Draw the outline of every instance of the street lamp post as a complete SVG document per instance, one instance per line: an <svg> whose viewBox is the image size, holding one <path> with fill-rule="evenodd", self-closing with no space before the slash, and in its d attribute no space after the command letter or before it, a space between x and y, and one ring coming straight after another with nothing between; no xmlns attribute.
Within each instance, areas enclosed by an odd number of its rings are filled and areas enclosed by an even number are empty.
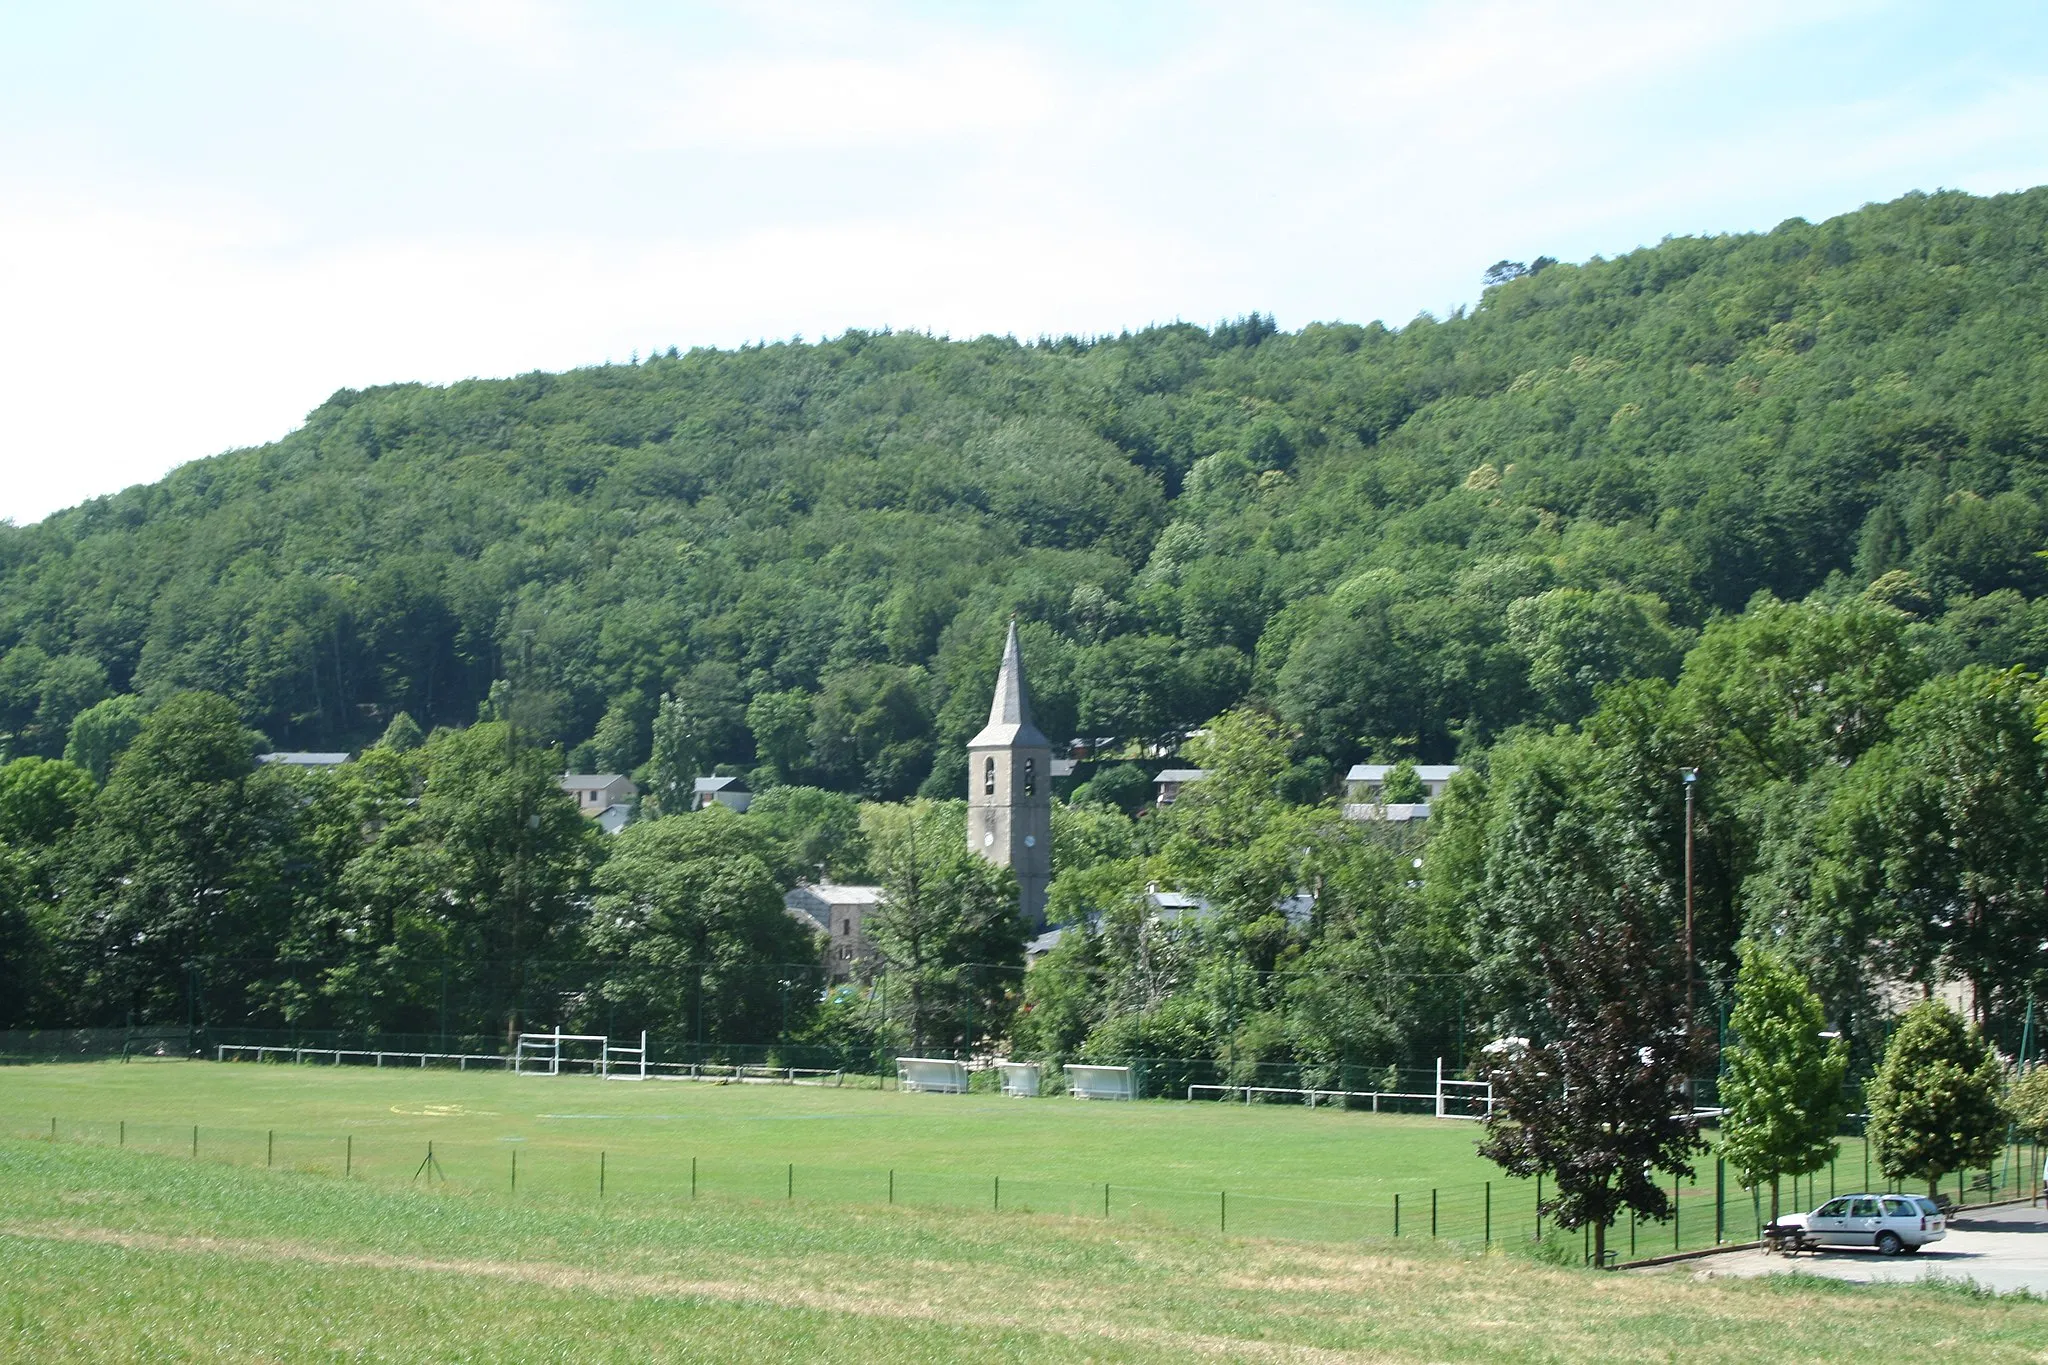
<svg viewBox="0 0 2048 1365"><path fill-rule="evenodd" d="M1694 916L1693 893L1694 840L1694 805L1698 770L1695 766L1681 769L1685 795L1684 886L1684 938L1687 990L1687 1024L1690 1029L1694 1008Z"/></svg>
<svg viewBox="0 0 2048 1365"><path fill-rule="evenodd" d="M1686 990L1685 1027L1689 1043L1694 1029L1695 1007L1695 972L1693 878L1694 850L1694 807L1698 770L1695 766L1681 769L1685 798L1684 867L1684 947ZM1686 1087L1689 1102L1694 1099L1693 1079L1688 1075Z"/></svg>

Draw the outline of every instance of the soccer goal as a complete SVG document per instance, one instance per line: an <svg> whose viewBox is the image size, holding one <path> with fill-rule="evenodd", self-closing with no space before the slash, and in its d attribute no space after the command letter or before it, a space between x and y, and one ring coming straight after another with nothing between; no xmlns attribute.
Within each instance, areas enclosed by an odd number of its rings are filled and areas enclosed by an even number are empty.
<svg viewBox="0 0 2048 1365"><path fill-rule="evenodd" d="M1136 1098L1135 1072L1130 1066L1073 1065L1064 1066L1070 1096L1077 1099L1118 1100L1130 1101Z"/></svg>
<svg viewBox="0 0 2048 1365"><path fill-rule="evenodd" d="M1002 1077L1002 1093L1007 1096L1018 1097L1038 1097L1041 1093L1041 1067L1039 1063L1029 1062L1000 1061L995 1064Z"/></svg>
<svg viewBox="0 0 2048 1365"><path fill-rule="evenodd" d="M967 1069L963 1063L951 1060L901 1057L896 1059L898 1084L900 1091L952 1094L968 1093L969 1081Z"/></svg>
<svg viewBox="0 0 2048 1365"><path fill-rule="evenodd" d="M601 1063L601 1076L610 1079L647 1079L649 1073L647 1064L648 1052L647 1033L642 1030L637 1047L612 1044L606 1036Z"/></svg>
<svg viewBox="0 0 2048 1365"><path fill-rule="evenodd" d="M582 1035L564 1034L558 1028L550 1033L521 1033L515 1042L514 1074L559 1076L565 1066L600 1074L605 1069L609 1047L609 1035ZM595 1055L590 1054L587 1044L599 1045ZM565 1055L564 1044L569 1045L569 1052Z"/></svg>
<svg viewBox="0 0 2048 1365"><path fill-rule="evenodd" d="M1440 1056L1436 1061L1436 1117L1482 1121L1492 1115L1494 1104L1493 1091L1491 1081L1470 1081L1446 1077L1442 1060Z"/></svg>

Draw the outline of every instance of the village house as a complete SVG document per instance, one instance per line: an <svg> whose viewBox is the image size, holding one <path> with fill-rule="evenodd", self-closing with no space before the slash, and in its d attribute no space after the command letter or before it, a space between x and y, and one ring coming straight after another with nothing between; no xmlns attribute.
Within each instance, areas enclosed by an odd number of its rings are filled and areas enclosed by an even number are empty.
<svg viewBox="0 0 2048 1365"><path fill-rule="evenodd" d="M752 798L750 789L742 778L732 776L696 777L693 786L692 809L703 810L714 804L723 805L737 812L744 812L749 808Z"/></svg>
<svg viewBox="0 0 2048 1365"><path fill-rule="evenodd" d="M1462 771L1462 766L1451 764L1415 764L1412 769L1424 789L1425 799L1419 802L1386 802L1382 798L1388 776L1398 764L1362 763L1353 766L1346 775L1347 799L1341 814L1348 820L1400 823L1427 820L1430 815L1431 803L1441 796L1452 778Z"/></svg>
<svg viewBox="0 0 2048 1365"><path fill-rule="evenodd" d="M638 788L629 778L618 774L564 774L559 780L560 788L576 800L579 813L597 822L607 834L615 834L630 821L633 800L638 796Z"/></svg>

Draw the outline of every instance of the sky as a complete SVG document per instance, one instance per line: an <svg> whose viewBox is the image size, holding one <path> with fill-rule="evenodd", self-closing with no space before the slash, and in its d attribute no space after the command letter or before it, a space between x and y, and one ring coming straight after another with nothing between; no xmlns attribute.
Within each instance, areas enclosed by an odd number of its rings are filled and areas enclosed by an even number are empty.
<svg viewBox="0 0 2048 1365"><path fill-rule="evenodd" d="M336 388L565 369L649 352L893 327L958 336L1093 334L1266 311L1290 331L1312 321L1401 322L1475 302L1485 266L1502 258L1609 256L1674 235L1765 230L1792 215L1819 220L1913 190L2016 191L2048 180L2048 6L1851 0L1453 4L737 3L187 0L180 4L0 1L0 518L25 523L212 453L281 437Z"/></svg>

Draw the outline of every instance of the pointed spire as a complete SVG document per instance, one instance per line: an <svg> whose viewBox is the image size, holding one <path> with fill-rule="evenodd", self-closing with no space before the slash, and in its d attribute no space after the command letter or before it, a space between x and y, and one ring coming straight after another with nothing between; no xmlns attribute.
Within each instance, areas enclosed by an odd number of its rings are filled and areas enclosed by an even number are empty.
<svg viewBox="0 0 2048 1365"><path fill-rule="evenodd" d="M986 728L969 743L971 747L999 746L1049 748L1049 743L1033 722L1015 619L1012 617Z"/></svg>

